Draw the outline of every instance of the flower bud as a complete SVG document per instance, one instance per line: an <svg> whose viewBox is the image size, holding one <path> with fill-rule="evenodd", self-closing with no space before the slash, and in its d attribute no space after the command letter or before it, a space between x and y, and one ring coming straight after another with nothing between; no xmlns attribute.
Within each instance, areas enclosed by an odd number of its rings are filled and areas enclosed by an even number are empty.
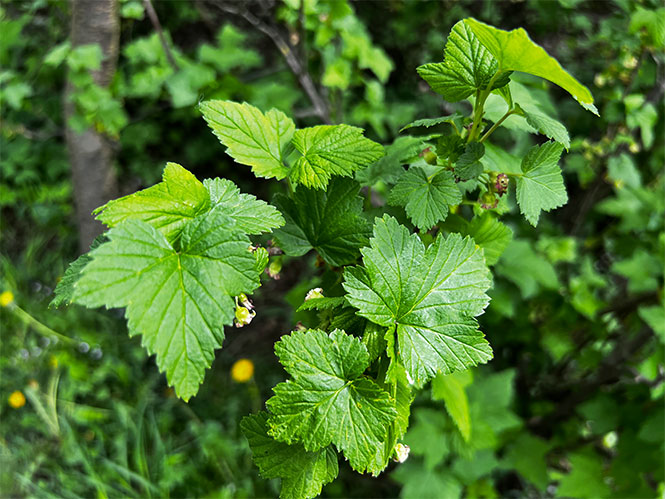
<svg viewBox="0 0 665 499"><path fill-rule="evenodd" d="M393 461L401 463L405 462L409 455L410 451L410 447L399 442L394 448L394 452Z"/></svg>
<svg viewBox="0 0 665 499"><path fill-rule="evenodd" d="M255 317L256 313L243 306L237 306L235 312L235 326L239 328L244 326L250 324L253 318Z"/></svg>
<svg viewBox="0 0 665 499"><path fill-rule="evenodd" d="M306 295L304 300L306 301L317 298L322 298L324 297L322 288L318 287L320 288L314 288L308 291Z"/></svg>
<svg viewBox="0 0 665 499"><path fill-rule="evenodd" d="M266 271L270 277L276 280L280 280L280 274L282 267L282 263L281 259L275 259L271 261Z"/></svg>

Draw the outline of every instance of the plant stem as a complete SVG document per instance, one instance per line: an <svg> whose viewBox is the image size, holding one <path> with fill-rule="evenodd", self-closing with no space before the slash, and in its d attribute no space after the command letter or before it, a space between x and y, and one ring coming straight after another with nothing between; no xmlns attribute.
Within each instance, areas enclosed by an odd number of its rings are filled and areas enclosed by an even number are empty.
<svg viewBox="0 0 665 499"><path fill-rule="evenodd" d="M27 312L16 305L12 305L10 310L14 312L25 324L30 325L39 333L45 336L51 336L67 343L77 343L74 339L57 332L40 322Z"/></svg>
<svg viewBox="0 0 665 499"><path fill-rule="evenodd" d="M501 71L498 69L489 82L486 88L482 91L477 91L476 95L476 99L473 116L473 124L466 143L468 143L474 140L479 132L479 128L484 114L484 104L487 98L490 94L493 86Z"/></svg>
<svg viewBox="0 0 665 499"><path fill-rule="evenodd" d="M515 112L515 108L512 108L507 111L482 137L479 141L479 142L483 142L502 124L509 116Z"/></svg>

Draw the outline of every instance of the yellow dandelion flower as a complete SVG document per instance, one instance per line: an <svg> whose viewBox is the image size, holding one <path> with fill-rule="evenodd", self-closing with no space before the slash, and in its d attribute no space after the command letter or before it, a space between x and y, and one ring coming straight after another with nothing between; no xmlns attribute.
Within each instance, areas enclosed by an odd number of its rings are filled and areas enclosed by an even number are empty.
<svg viewBox="0 0 665 499"><path fill-rule="evenodd" d="M5 291L0 294L0 306L4 307L8 306L14 302L14 296L12 292L10 291Z"/></svg>
<svg viewBox="0 0 665 499"><path fill-rule="evenodd" d="M254 371L254 365L252 361L248 359L240 359L234 363L231 369L231 376L233 380L239 383L243 383L247 382L252 378Z"/></svg>
<svg viewBox="0 0 665 499"><path fill-rule="evenodd" d="M13 409L18 409L24 406L26 402L26 399L24 395L21 391L15 391L8 397L9 404Z"/></svg>

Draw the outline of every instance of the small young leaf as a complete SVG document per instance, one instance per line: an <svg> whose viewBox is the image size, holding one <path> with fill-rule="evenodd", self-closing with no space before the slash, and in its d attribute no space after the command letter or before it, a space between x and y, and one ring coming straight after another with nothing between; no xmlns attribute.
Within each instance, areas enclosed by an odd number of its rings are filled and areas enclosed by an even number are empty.
<svg viewBox="0 0 665 499"><path fill-rule="evenodd" d="M563 124L557 120L541 112L537 109L531 108L528 111L522 108L522 113L529 125L542 134L551 139L552 139L561 144L568 150L570 147L570 138L567 130Z"/></svg>
<svg viewBox="0 0 665 499"><path fill-rule="evenodd" d="M481 44L476 36L464 20L454 25L446 43L444 59L443 63L434 63L426 64L417 68L419 75L431 86L433 90L439 93L449 102L456 102L466 98L478 90L485 90L498 69L497 62L490 52ZM508 83L510 75L506 74L498 77L493 88L498 88Z"/></svg>
<svg viewBox="0 0 665 499"><path fill-rule="evenodd" d="M412 166L408 171L404 171L391 191L388 198L389 204L404 206L411 221L419 228L426 231L440 221L445 220L449 210L448 205L458 205L462 199L462 195L451 172L443 170L439 167L427 165L428 166Z"/></svg>
<svg viewBox="0 0 665 499"><path fill-rule="evenodd" d="M368 352L360 340L337 329L329 335L319 330L310 330L305 332L295 332L283 337L275 346L275 350L282 364L293 379L274 387L275 394L266 404L273 416L269 420L270 434L279 440L288 443L300 440L307 451L315 451L334 443L345 455L354 469L363 473L373 461L376 450L387 437L388 429L396 417L396 409L388 394L369 378L362 375L369 364Z"/></svg>
<svg viewBox="0 0 665 499"><path fill-rule="evenodd" d="M230 101L213 100L204 102L199 106L204 118L222 144L227 147L227 153L239 163L253 167L252 171L257 177L283 179L288 175L289 170L283 163L283 156L284 150L292 139L295 129L293 121L280 111L273 109L264 114L259 109L246 103L241 104Z"/></svg>
<svg viewBox="0 0 665 499"><path fill-rule="evenodd" d="M249 234L259 234L284 225L284 219L277 209L263 201L257 200L254 196L240 192L237 186L231 180L215 178L217 179L206 179L203 184L210 194L211 209L219 208L223 213L234 220L239 230Z"/></svg>
<svg viewBox="0 0 665 499"><path fill-rule="evenodd" d="M289 172L290 179L296 183L313 188L322 189L326 187L330 178L334 175L345 176L351 176L354 172L372 164L384 155L383 147L362 135L363 129L346 125L322 125L296 131L293 140L293 145L303 155L296 162Z"/></svg>
<svg viewBox="0 0 665 499"><path fill-rule="evenodd" d="M328 310L336 308L344 305L345 301L344 297L321 297L319 298L313 298L305 301L298 307L297 312L311 310Z"/></svg>
<svg viewBox="0 0 665 499"><path fill-rule="evenodd" d="M432 398L435 400L443 400L447 411L455 423L464 439L468 441L471 434L471 421L468 400L463 386L454 374L449 375L445 375L438 374L432 381Z"/></svg>
<svg viewBox="0 0 665 499"><path fill-rule="evenodd" d="M486 263L493 266L499 259L505 249L512 239L513 235L511 229L494 218L491 213L486 212L481 216L476 216L461 233L471 236L478 245L483 249Z"/></svg>
<svg viewBox="0 0 665 499"><path fill-rule="evenodd" d="M355 178L358 183L362 186L373 186L376 182L381 181L388 183L395 183L403 171L402 165L408 162L412 158L418 155L425 147L423 139L418 137L405 136L398 138L390 145L385 148L385 155L368 167L357 172Z"/></svg>
<svg viewBox="0 0 665 499"><path fill-rule="evenodd" d="M396 326L400 359L416 386L420 386L440 372L448 374L487 361L492 357L491 349L473 318L484 310L489 300L485 292L489 287L488 270L479 247L470 239L453 233L447 237L440 235L427 249L416 234L411 234L393 218L387 215L375 221L374 236L370 241L370 246L362 250L364 267L347 267L344 272L344 288L347 293L347 301L359 310L359 315L383 326Z"/></svg>
<svg viewBox="0 0 665 499"><path fill-rule="evenodd" d="M355 261L359 254L359 249L367 243L371 230L370 223L362 216L362 200L358 195L359 185L351 179L336 178L331 181L327 191L300 187L291 199L283 195L277 195L273 203L283 212L287 225L275 231L275 241L289 256L302 256L312 249L316 250L327 263L334 266L341 266Z"/></svg>
<svg viewBox="0 0 665 499"><path fill-rule="evenodd" d="M249 443L255 463L259 469L262 477L267 479L274 478L281 478L282 484L280 498L285 499L306 499L318 496L321 492L322 486L336 478L339 472L337 455L333 448L329 446L313 452L306 451L300 443L291 445L277 441L268 435L269 428L268 423L269 414L263 411L255 415L247 416L241 421L240 426Z"/></svg>
<svg viewBox="0 0 665 499"><path fill-rule="evenodd" d="M140 220L148 223L159 230L170 240L175 239L188 221L210 209L210 201L208 192L202 183L190 172L176 163L167 163L163 175L163 181L151 187L121 198L113 200L95 210L96 218L109 227L113 227L126 220Z"/></svg>
<svg viewBox="0 0 665 499"><path fill-rule="evenodd" d="M555 142L548 142L540 146L533 146L522 160L522 175L517 180L517 201L524 216L535 227L541 211L548 211L561 206L567 202L567 196L561 171L558 165L558 161L563 150L563 146Z"/></svg>
<svg viewBox="0 0 665 499"><path fill-rule="evenodd" d="M518 71L535 75L551 81L570 93L584 108L598 115L598 111L593 104L593 98L589 90L566 71L561 66L555 59L548 55L544 49L532 41L525 30L521 28L510 31L501 30L470 18L464 21L475 34L483 46L497 59L499 71Z"/></svg>
<svg viewBox="0 0 665 499"><path fill-rule="evenodd" d="M463 123L463 115L458 112L454 113L455 114L434 118L421 119L411 122L400 129L400 133L413 128L430 128L445 123L452 125L457 130L461 130Z"/></svg>
<svg viewBox="0 0 665 499"><path fill-rule="evenodd" d="M156 354L160 371L165 371L169 384L175 387L176 394L185 400L196 394L204 376L204 372L212 363L215 348L220 347L224 337L223 326L232 324L235 306L232 296L252 292L260 283L256 257L247 250L251 243L246 236L238 232L234 222L219 211L215 210L188 223L182 233L179 252L175 250L161 233L143 221L127 220L107 232L109 240L89 253L91 260L83 270L82 275L74 285L73 301L89 307L126 307L126 315L131 336L142 334L142 343L151 354Z"/></svg>
<svg viewBox="0 0 665 499"><path fill-rule="evenodd" d="M483 143L473 142L467 145L464 152L459 157L455 164L454 170L457 177L464 181L478 177L483 171L483 166L480 161L486 152Z"/></svg>

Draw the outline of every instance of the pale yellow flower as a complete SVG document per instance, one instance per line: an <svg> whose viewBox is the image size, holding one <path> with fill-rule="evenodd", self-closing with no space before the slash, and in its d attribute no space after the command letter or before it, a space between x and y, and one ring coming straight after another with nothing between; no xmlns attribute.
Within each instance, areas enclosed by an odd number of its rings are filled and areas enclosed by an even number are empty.
<svg viewBox="0 0 665 499"><path fill-rule="evenodd" d="M10 291L5 291L0 294L0 306L5 307L9 306L10 304L14 302L14 296L12 292Z"/></svg>
<svg viewBox="0 0 665 499"><path fill-rule="evenodd" d="M26 399L24 395L21 391L15 391L8 397L9 404L13 409L18 409L24 406L26 402Z"/></svg>
<svg viewBox="0 0 665 499"><path fill-rule="evenodd" d="M234 363L231 369L231 376L233 380L239 383L243 383L247 382L252 378L254 371L254 365L252 361L248 359L240 359Z"/></svg>

